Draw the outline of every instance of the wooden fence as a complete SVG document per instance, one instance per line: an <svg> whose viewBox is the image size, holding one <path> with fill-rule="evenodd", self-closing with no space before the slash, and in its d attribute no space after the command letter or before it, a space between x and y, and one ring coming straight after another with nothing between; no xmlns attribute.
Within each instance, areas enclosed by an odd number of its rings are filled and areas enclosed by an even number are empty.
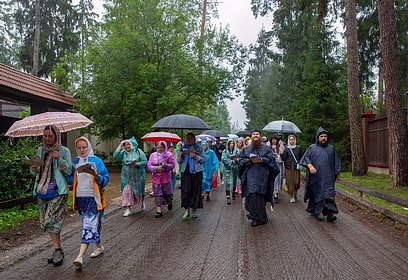
<svg viewBox="0 0 408 280"><path fill-rule="evenodd" d="M378 212L383 214L388 217L394 220L402 222L408 225L408 217L399 214L391 211L380 206L372 203L364 199L364 193L375 197L403 207L408 208L408 201L401 199L366 188L343 180L339 180L338 183L353 189L359 192L359 196L354 195L341 189L337 188L336 187L336 191L342 195L352 199Z"/></svg>

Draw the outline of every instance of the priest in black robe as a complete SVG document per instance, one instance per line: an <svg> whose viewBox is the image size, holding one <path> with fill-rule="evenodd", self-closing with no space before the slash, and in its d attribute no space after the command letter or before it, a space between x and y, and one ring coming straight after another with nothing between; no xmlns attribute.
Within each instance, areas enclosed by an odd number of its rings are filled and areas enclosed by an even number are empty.
<svg viewBox="0 0 408 280"><path fill-rule="evenodd" d="M300 161L300 164L306 167L306 177L304 197L304 201L308 203L307 212L320 221L327 217L327 222L333 222L337 219L335 215L339 212L335 201L335 182L338 178L340 172L341 166L340 160L333 146L328 144L329 138L329 133L324 128L320 127L317 131L316 138L316 143L309 146L309 147Z"/></svg>
<svg viewBox="0 0 408 280"><path fill-rule="evenodd" d="M276 165L274 152L262 143L260 131L255 129L251 134L251 144L243 149L239 155L238 161L239 177L242 183L242 196L245 197L245 207L249 214L247 214L248 219L252 220L251 225L256 226L267 223L267 215L265 207L267 202L270 202L273 206L272 192L273 194L273 184L276 177L279 172L278 166Z"/></svg>

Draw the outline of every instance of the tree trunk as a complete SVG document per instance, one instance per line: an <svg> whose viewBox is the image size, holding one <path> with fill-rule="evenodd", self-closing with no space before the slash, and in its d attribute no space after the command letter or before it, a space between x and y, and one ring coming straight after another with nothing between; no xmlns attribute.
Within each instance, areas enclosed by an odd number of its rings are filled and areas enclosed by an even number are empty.
<svg viewBox="0 0 408 280"><path fill-rule="evenodd" d="M383 80L383 68L381 60L379 64L379 68L378 73L379 71L378 78L378 88L377 105L378 113L380 116L384 115L385 108L384 99L384 92L383 85L384 81Z"/></svg>
<svg viewBox="0 0 408 280"><path fill-rule="evenodd" d="M33 56L33 61L32 74L36 76L37 76L38 72L39 57L40 37L40 30L41 26L40 21L40 0L36 0L35 7L35 32L34 37Z"/></svg>
<svg viewBox="0 0 408 280"><path fill-rule="evenodd" d="M351 150L352 164L352 176L364 176L367 172L367 168L364 150L361 117L361 105L359 93L358 66L358 49L357 36L356 7L355 0L346 0L345 4L347 55L348 90L348 102L349 110L350 132Z"/></svg>
<svg viewBox="0 0 408 280"><path fill-rule="evenodd" d="M399 51L397 39L395 14L394 5L394 1L390 0L379 0L378 5L378 10L380 33L381 52L384 74L385 94L388 126L389 146L390 153L389 162L394 186L408 186L408 136L407 119L404 109L404 96L400 82L400 70Z"/></svg>

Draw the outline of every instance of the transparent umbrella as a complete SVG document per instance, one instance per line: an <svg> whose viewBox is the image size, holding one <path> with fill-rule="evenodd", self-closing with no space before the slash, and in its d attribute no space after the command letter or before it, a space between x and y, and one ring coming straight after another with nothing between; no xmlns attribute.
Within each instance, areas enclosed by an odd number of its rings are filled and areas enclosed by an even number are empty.
<svg viewBox="0 0 408 280"><path fill-rule="evenodd" d="M301 131L294 123L282 119L282 120L273 121L267 124L262 130L270 132L292 133L301 133Z"/></svg>

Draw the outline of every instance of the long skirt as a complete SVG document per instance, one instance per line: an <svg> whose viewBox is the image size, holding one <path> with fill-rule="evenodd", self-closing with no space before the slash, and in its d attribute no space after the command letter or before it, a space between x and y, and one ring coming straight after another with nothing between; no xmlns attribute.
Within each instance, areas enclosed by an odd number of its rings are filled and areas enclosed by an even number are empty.
<svg viewBox="0 0 408 280"><path fill-rule="evenodd" d="M56 234L60 233L62 229L62 225L64 220L64 214L68 197L68 195L60 195L48 201L38 198L39 212L39 220L40 228L44 231L50 232Z"/></svg>
<svg viewBox="0 0 408 280"><path fill-rule="evenodd" d="M267 215L265 205L266 205L265 200L265 195L264 195L257 193L250 193L245 199L245 208L249 213L247 214L247 218L254 221L261 223L266 223L268 219L267 220Z"/></svg>
<svg viewBox="0 0 408 280"><path fill-rule="evenodd" d="M132 207L130 206L138 205L142 206L144 201L144 194L138 195L136 195L134 191L130 185L126 185L122 192L122 207Z"/></svg>
<svg viewBox="0 0 408 280"><path fill-rule="evenodd" d="M187 166L186 170L182 173L181 184L181 207L186 209L190 208L194 209L203 208L202 193L202 184L203 172L201 171L194 174L190 173Z"/></svg>
<svg viewBox="0 0 408 280"><path fill-rule="evenodd" d="M97 211L97 203L93 197L76 197L76 206L80 215L82 223L82 234L81 243L84 244L95 243L99 243L100 241L101 226L103 219L104 211Z"/></svg>
<svg viewBox="0 0 408 280"><path fill-rule="evenodd" d="M277 166L278 166L280 171L279 173L276 177L274 183L274 193L280 193L282 191L283 185L284 171L284 167L282 162L276 162Z"/></svg>
<svg viewBox="0 0 408 280"><path fill-rule="evenodd" d="M288 194L291 195L292 195L299 190L300 186L300 172L293 167L291 168L293 169L285 169L285 173L286 183L288 187Z"/></svg>
<svg viewBox="0 0 408 280"><path fill-rule="evenodd" d="M168 184L153 184L153 195L155 198L155 205L157 206L164 205L168 205L172 204L173 193L171 183L166 183Z"/></svg>

